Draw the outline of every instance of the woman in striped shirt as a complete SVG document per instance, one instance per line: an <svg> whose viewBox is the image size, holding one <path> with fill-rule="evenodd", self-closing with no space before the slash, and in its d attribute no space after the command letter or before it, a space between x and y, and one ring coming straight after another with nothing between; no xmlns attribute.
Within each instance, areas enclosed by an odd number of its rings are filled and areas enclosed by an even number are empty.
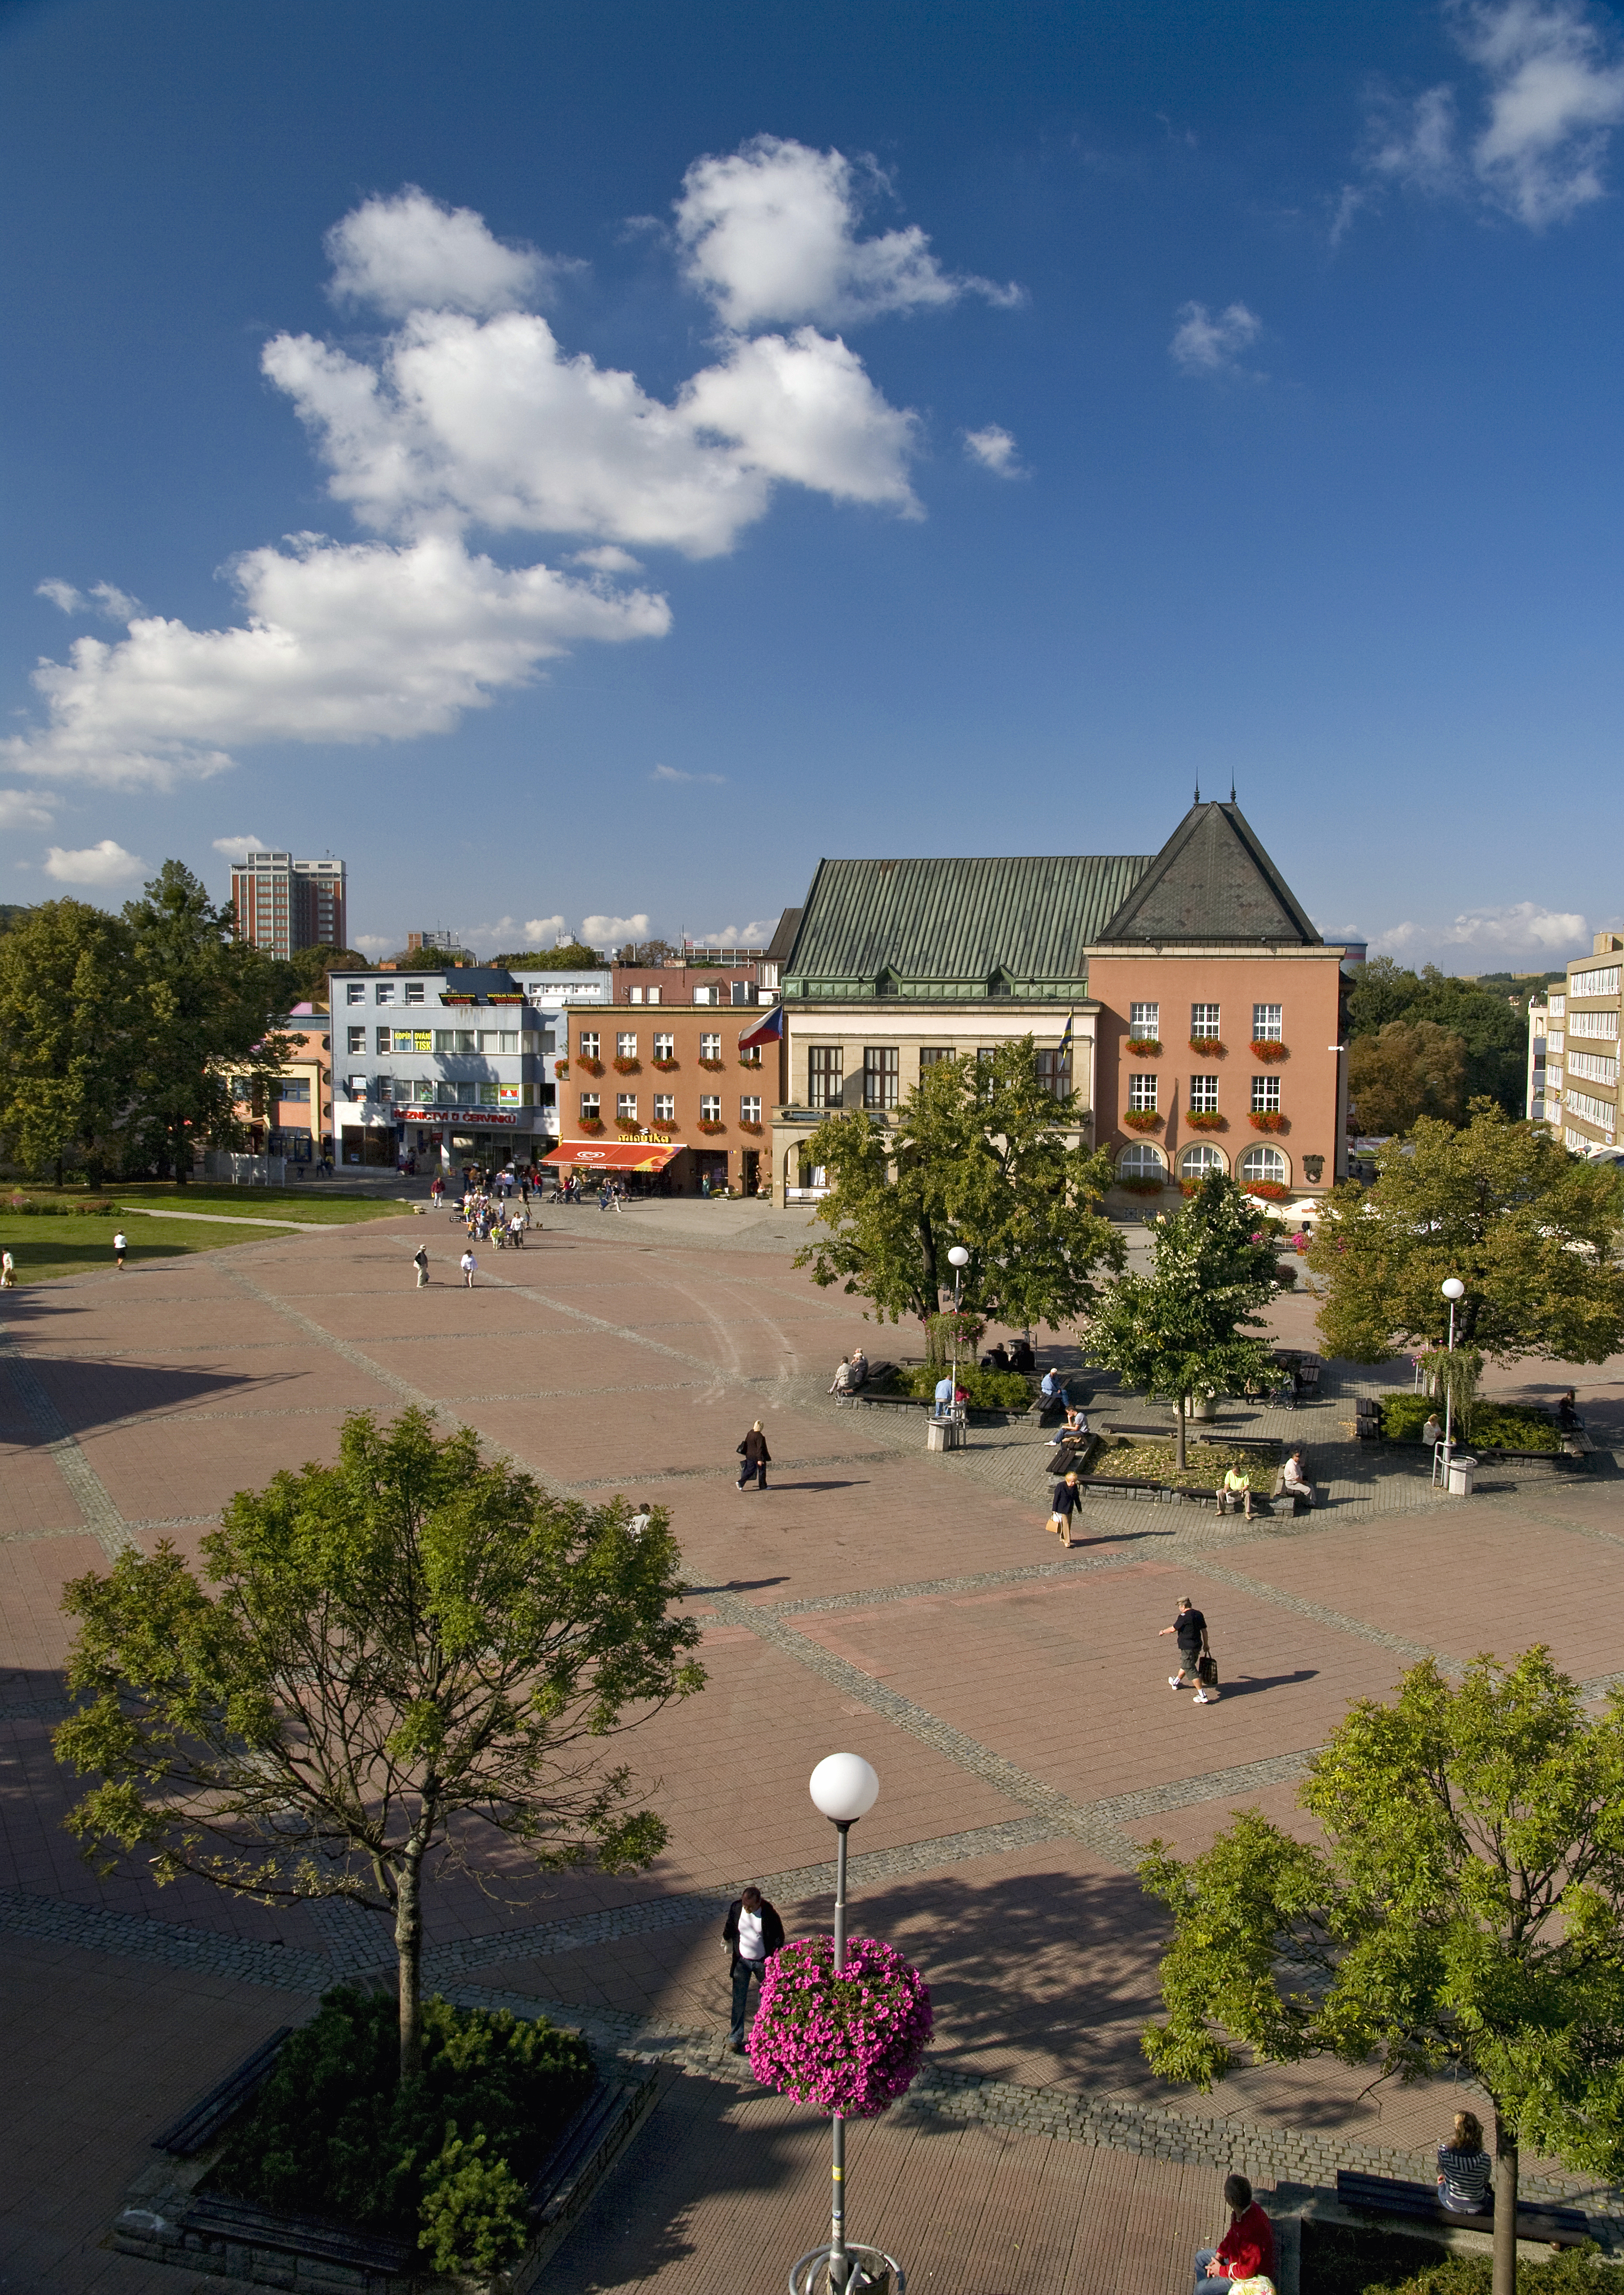
<svg viewBox="0 0 1624 2295"><path fill-rule="evenodd" d="M1443 2207L1456 2212L1482 2214L1487 2208L1493 2166L1483 2146L1481 2123L1473 2112L1464 2111L1456 2114L1452 2141L1437 2148L1439 2197Z"/></svg>

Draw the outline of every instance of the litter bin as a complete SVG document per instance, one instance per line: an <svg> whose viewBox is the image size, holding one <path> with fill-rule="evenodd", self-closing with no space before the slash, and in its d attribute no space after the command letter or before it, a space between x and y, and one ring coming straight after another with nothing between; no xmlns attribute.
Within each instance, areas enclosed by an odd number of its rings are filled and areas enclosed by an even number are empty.
<svg viewBox="0 0 1624 2295"><path fill-rule="evenodd" d="M1473 1495L1475 1472L1478 1462L1473 1457L1457 1453L1451 1458L1449 1469L1448 1490L1449 1495L1465 1496Z"/></svg>
<svg viewBox="0 0 1624 2295"><path fill-rule="evenodd" d="M966 1425L960 1417L939 1418L933 1416L927 1422L927 1452L941 1452L966 1447Z"/></svg>

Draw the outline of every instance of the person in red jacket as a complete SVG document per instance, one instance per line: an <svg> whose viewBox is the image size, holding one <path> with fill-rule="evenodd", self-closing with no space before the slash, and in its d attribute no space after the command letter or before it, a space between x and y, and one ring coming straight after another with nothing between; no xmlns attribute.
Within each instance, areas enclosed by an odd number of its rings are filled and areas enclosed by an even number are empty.
<svg viewBox="0 0 1624 2295"><path fill-rule="evenodd" d="M1223 2196L1232 2213L1229 2228L1217 2249L1199 2250L1195 2260L1195 2295L1227 2295L1233 2283L1261 2276L1275 2279L1275 2245L1272 2224L1253 2200L1251 2184L1244 2175L1232 2174L1224 2181Z"/></svg>

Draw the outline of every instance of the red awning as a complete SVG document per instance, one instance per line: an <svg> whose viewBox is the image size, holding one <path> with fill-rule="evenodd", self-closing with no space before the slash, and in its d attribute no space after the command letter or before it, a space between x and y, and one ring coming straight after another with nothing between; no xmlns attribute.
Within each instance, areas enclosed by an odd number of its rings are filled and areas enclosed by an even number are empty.
<svg viewBox="0 0 1624 2295"><path fill-rule="evenodd" d="M624 1171L657 1172L662 1170L681 1150L680 1145L669 1143L657 1148L645 1143L583 1141L561 1144L542 1160L546 1164L574 1164Z"/></svg>

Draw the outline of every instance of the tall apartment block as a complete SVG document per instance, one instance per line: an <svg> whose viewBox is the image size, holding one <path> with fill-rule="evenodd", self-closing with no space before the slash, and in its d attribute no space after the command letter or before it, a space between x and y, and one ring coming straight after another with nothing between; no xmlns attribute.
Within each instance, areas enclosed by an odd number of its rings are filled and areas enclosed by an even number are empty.
<svg viewBox="0 0 1624 2295"><path fill-rule="evenodd" d="M298 860L289 852L250 853L232 872L232 895L236 912L238 934L268 953L285 958L307 946L347 946L347 878L345 862L334 860Z"/></svg>
<svg viewBox="0 0 1624 2295"><path fill-rule="evenodd" d="M1624 1143L1619 1120L1620 1035L1624 1006L1620 985L1624 936L1606 932L1595 934L1592 954L1569 964L1565 989L1553 991L1543 1003L1530 1001L1528 1115L1555 1131L1568 1148L1582 1154L1605 1153Z"/></svg>

